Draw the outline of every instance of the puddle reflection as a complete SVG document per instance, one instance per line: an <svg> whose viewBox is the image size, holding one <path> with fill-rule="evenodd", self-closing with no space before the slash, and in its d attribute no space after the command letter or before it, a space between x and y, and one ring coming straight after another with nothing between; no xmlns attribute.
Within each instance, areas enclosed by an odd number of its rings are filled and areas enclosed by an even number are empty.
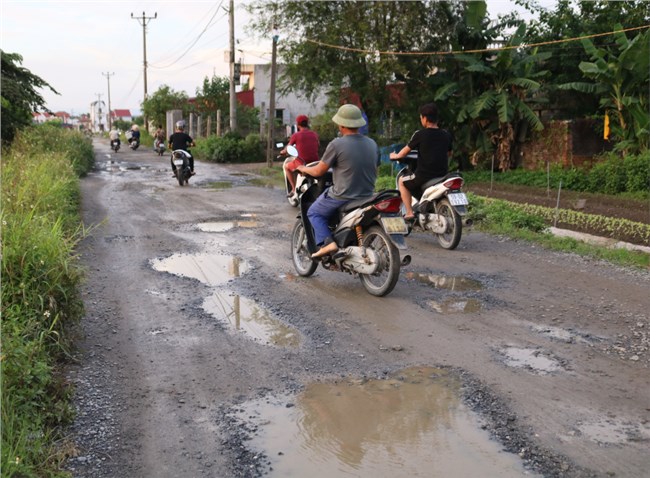
<svg viewBox="0 0 650 478"><path fill-rule="evenodd" d="M527 368L541 375L558 371L563 369L559 362L545 355L539 350L530 348L508 347L500 351L505 358L506 365L519 368Z"/></svg>
<svg viewBox="0 0 650 478"><path fill-rule="evenodd" d="M179 253L163 259L155 259L150 262L155 271L167 272L175 275L197 279L205 284L212 286L220 285L226 283L230 279L238 277L249 270L249 266L247 262L235 256L210 254L185 254Z"/></svg>
<svg viewBox="0 0 650 478"><path fill-rule="evenodd" d="M236 295L230 295L218 291L204 300L203 309L235 330L240 331L255 340L267 345L273 345L281 347L296 347L300 345L300 338L297 331L275 318L267 311L261 308L252 300Z"/></svg>
<svg viewBox="0 0 650 478"><path fill-rule="evenodd" d="M460 276L448 276L431 274L425 273L409 272L404 275L408 279L417 281L432 286L432 287L454 291L477 291L483 289L481 282L477 280Z"/></svg>
<svg viewBox="0 0 650 478"><path fill-rule="evenodd" d="M200 223L196 225L198 229L204 232L225 232L232 229L237 227L244 228L255 228L259 226L258 221L231 221L229 222L214 222Z"/></svg>
<svg viewBox="0 0 650 478"><path fill-rule="evenodd" d="M481 302L476 299L461 299L449 298L441 302L431 300L428 302L431 307L438 312L443 314L466 313L474 313L481 310Z"/></svg>
<svg viewBox="0 0 650 478"><path fill-rule="evenodd" d="M433 368L411 368L390 379L365 381L346 380L335 383L312 383L295 399L295 406L287 406L287 398L249 402L236 415L245 422L253 417L259 424L258 433L252 440L252 448L262 448L272 461L270 475L279 477L388 476L430 477L477 476L520 477L526 473L518 457L501 451L501 446L490 439L487 431L482 430L477 416L463 405L460 398L460 382L442 370Z"/></svg>

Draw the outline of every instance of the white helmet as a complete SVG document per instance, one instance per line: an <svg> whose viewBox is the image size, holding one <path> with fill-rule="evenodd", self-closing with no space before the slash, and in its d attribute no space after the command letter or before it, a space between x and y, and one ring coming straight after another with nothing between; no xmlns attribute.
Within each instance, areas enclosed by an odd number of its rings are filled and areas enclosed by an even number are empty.
<svg viewBox="0 0 650 478"><path fill-rule="evenodd" d="M185 127L185 122L184 120L180 120L176 122L176 128L179 129L184 129Z"/></svg>

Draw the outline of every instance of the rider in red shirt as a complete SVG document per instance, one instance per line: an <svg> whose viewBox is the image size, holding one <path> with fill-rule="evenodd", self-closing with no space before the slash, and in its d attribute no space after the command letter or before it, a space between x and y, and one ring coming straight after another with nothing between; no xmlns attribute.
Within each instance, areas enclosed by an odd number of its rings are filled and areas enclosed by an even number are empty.
<svg viewBox="0 0 650 478"><path fill-rule="evenodd" d="M309 128L309 120L307 116L303 115L299 115L296 120L298 131L291 136L288 145L294 145L298 151L299 155L294 161L287 163L284 167L286 175L292 187L289 197L295 193L295 171L298 166L307 164L313 162L318 161L319 138L317 134ZM287 154L286 147L281 152L281 154Z"/></svg>

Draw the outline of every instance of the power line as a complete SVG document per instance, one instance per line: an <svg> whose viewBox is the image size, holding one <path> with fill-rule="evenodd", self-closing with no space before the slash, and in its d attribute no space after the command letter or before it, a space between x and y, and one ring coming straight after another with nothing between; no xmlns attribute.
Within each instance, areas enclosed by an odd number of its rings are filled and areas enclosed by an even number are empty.
<svg viewBox="0 0 650 478"><path fill-rule="evenodd" d="M165 69L171 67L183 58L198 41L211 25L214 18L217 14L223 2L223 0L222 1L217 9L208 22L208 23L197 37L183 53L174 61L168 65L162 66L155 66L157 67L151 66L154 68L161 69Z"/></svg>
<svg viewBox="0 0 650 478"><path fill-rule="evenodd" d="M368 50L337 45L330 44L316 40L306 39L305 41L330 48L359 53L376 55L411 56L422 56L459 54L482 53L523 48L529 48L569 42L585 39L606 36L614 34L650 28L650 25L635 27L619 30L603 33L587 35L572 38L555 40L530 44L514 45L500 47L470 50L463 50L420 52L386 51Z"/></svg>

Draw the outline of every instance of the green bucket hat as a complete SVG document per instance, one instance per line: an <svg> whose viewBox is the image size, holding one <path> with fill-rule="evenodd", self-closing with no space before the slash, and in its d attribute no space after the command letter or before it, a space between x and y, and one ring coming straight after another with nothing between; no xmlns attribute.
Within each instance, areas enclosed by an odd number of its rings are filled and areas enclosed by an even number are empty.
<svg viewBox="0 0 650 478"><path fill-rule="evenodd" d="M359 128L365 125L366 123L365 119L363 118L361 110L357 106L350 104L346 104L341 106L332 120L334 122L338 125L349 128Z"/></svg>

